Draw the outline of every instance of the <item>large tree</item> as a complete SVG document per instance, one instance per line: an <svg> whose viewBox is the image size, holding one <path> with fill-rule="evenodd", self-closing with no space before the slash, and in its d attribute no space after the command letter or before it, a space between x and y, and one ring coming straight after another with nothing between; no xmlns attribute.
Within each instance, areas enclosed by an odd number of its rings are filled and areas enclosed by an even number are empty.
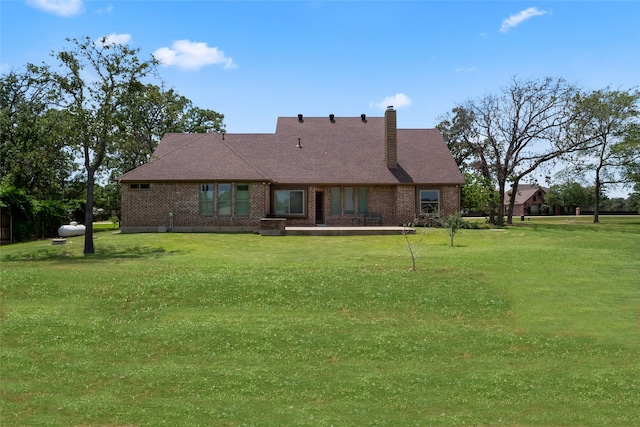
<svg viewBox="0 0 640 427"><path fill-rule="evenodd" d="M489 153L479 139L473 111L462 106L457 106L449 113L440 118L440 122L436 127L441 133L457 165L464 173L466 184L462 191L463 208L473 210L479 210L489 215L489 223L495 223L498 199L495 189L495 177L492 173L488 161Z"/></svg>
<svg viewBox="0 0 640 427"><path fill-rule="evenodd" d="M511 183L512 190L506 221L511 224L514 201L519 181L545 163L555 159L562 154L577 149L578 145L565 138L564 133L567 123L571 121L571 106L577 89L560 78L549 78L525 81L513 78L508 86L497 95L490 94L475 100L468 101L459 107L466 117L472 118L470 125L473 129L474 140L469 142L479 170L496 185L499 195L497 225L504 224L506 184Z"/></svg>
<svg viewBox="0 0 640 427"><path fill-rule="evenodd" d="M66 143L75 148L82 159L86 176L86 193L84 254L94 254L92 221L93 217L94 186L97 173L103 166L109 155L113 153L122 141L123 116L121 109L130 103L143 89L142 79L154 70L156 61L152 59L142 61L137 57L138 51L125 45L111 44L104 38L98 42L93 42L88 37L83 39L68 39L72 46L53 55L59 60L59 69L52 73L52 79L61 96L60 107L70 113L72 126L67 130Z"/></svg>
<svg viewBox="0 0 640 427"><path fill-rule="evenodd" d="M451 112L446 114L439 119L440 121L436 127L441 133L458 167L462 169L468 166L468 162L474 158L474 148L472 141L476 141L477 135L472 124L474 119L471 111L458 106L453 108Z"/></svg>
<svg viewBox="0 0 640 427"><path fill-rule="evenodd" d="M128 98L128 103L121 108L122 120L120 124L121 137L121 143L117 145L115 154L110 160L109 166L115 176L129 171L147 162L150 158L160 140L165 133L195 133L218 132L224 130L223 115L212 110L201 109L193 105L192 101L180 95L173 89L165 90L158 85L148 84L141 88L137 96Z"/></svg>
<svg viewBox="0 0 640 427"><path fill-rule="evenodd" d="M69 199L86 198L85 221L87 228L85 239L85 254L93 253L92 218L97 176L117 176L148 161L162 136L168 132L219 132L224 130L223 115L214 111L200 108L172 89L168 90L143 81L154 71L156 62L153 58L143 61L138 59L138 51L124 45L107 44L107 38L95 43L88 38L68 40L71 47L51 55L59 62L58 66L28 64L23 71L3 74L0 80L0 186L19 189L37 200L50 199L68 203ZM105 207L117 211L119 205L112 190L112 183ZM82 189L77 185L82 180ZM105 204L103 198L97 201Z"/></svg>
<svg viewBox="0 0 640 427"><path fill-rule="evenodd" d="M582 207L590 207L593 203L593 196L589 188L583 187L580 183L573 181L566 181L560 184L551 185L551 186L545 196L545 200L547 204L562 207L567 211L560 213L566 213L570 214L575 211L575 208Z"/></svg>
<svg viewBox="0 0 640 427"><path fill-rule="evenodd" d="M72 154L65 146L64 139L60 137L68 124L68 114L64 111L50 109L51 105L56 102L56 93L53 89L48 67L44 66L27 65L23 70L10 72L0 78L0 178L4 184L26 191L30 196L40 199L56 199L58 194L63 193L66 180L75 168Z"/></svg>
<svg viewBox="0 0 640 427"><path fill-rule="evenodd" d="M486 178L479 173L463 172L466 183L461 190L461 206L463 210L468 211L479 212L490 217L495 213L497 206L498 195L490 180Z"/></svg>
<svg viewBox="0 0 640 427"><path fill-rule="evenodd" d="M594 223L599 223L600 196L608 185L633 182L639 170L640 159L639 122L640 113L639 109L640 91L624 91L607 88L576 96L574 119L569 128L568 138L575 142L586 143L585 149L573 153L567 157L571 163L570 172L578 176L588 176L593 180L594 212Z"/></svg>

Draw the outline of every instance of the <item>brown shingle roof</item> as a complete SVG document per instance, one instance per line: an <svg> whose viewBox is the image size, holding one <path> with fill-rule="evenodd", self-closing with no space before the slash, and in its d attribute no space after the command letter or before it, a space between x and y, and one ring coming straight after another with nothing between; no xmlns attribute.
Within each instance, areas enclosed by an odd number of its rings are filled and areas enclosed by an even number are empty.
<svg viewBox="0 0 640 427"><path fill-rule="evenodd" d="M523 204L526 202L539 191L542 191L542 197L547 193L548 189L545 188L538 185L520 184L518 187L516 195L514 204L517 205ZM505 205L508 205L510 202L510 195L512 190L508 190L505 195Z"/></svg>
<svg viewBox="0 0 640 427"><path fill-rule="evenodd" d="M260 180L292 184L388 184L409 183L432 184L464 184L464 180L439 132L434 129L398 129L398 169L387 169L385 159L384 117L367 118L365 123L358 117L336 117L333 123L326 117L305 117L302 123L295 117L282 117L278 120L275 134L226 134L223 140L222 134L169 134L165 135L149 163L123 175L121 181L180 181Z"/></svg>

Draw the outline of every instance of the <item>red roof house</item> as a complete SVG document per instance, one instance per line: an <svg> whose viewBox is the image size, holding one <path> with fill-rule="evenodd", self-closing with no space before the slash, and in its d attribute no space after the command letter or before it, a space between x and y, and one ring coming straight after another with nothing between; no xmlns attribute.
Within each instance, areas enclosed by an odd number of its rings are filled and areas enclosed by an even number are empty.
<svg viewBox="0 0 640 427"><path fill-rule="evenodd" d="M418 214L439 211L452 213L460 209L460 188L465 182L440 133L435 129L396 129L396 110L389 108L383 117L302 117L280 117L274 134L168 134L163 137L150 162L119 177L122 187L122 208L121 227L123 232L162 231L256 231L262 218L286 218L287 225L303 226L324 225L342 226L363 225L373 218L378 225L399 225L413 220Z"/></svg>

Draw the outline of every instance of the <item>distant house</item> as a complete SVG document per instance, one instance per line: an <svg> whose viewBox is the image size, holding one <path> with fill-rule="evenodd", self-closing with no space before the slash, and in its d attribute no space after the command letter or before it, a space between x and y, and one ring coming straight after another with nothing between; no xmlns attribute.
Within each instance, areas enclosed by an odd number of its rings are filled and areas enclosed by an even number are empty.
<svg viewBox="0 0 640 427"><path fill-rule="evenodd" d="M549 189L536 185L528 185L520 184L517 188L513 213L513 216L539 215L548 213L542 208L545 203L545 196ZM509 206L511 194L511 189L505 195L505 207Z"/></svg>
<svg viewBox="0 0 640 427"><path fill-rule="evenodd" d="M119 177L122 185L121 226L122 232L179 231L255 231L263 218L286 218L287 225L302 226L326 225L339 226L368 225L399 225L413 220L418 214L439 211L453 213L460 209L460 188L465 182L440 133L435 129L396 129L396 110L389 108L383 117L302 117L280 117L274 134L167 134L162 138L150 162Z"/></svg>

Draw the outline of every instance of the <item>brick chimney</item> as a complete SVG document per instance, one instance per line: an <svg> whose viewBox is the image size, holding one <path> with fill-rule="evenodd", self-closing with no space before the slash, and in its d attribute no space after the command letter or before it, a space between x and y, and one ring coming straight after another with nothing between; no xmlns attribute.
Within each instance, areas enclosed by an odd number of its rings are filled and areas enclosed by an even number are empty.
<svg viewBox="0 0 640 427"><path fill-rule="evenodd" d="M389 106L385 112L385 149L386 167L389 169L393 169L398 167L397 152L397 127L396 110L393 109L393 106Z"/></svg>

